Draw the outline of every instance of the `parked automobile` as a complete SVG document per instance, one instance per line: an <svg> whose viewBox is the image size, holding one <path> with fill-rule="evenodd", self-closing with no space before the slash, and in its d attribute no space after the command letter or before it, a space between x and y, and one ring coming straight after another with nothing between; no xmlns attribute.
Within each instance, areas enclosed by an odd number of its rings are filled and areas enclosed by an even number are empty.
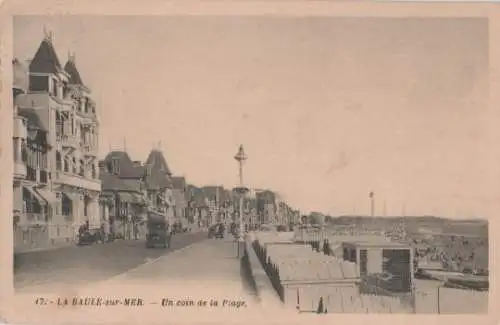
<svg viewBox="0 0 500 325"><path fill-rule="evenodd" d="M89 245L99 242L102 242L102 238L101 234L100 229L89 229L85 231L80 233L78 237L78 245L82 246Z"/></svg>

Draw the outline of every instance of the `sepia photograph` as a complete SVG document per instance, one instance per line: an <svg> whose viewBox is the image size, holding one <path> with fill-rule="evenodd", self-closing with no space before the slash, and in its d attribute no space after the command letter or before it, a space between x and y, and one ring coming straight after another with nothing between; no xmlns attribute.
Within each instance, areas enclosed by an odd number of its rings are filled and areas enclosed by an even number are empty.
<svg viewBox="0 0 500 325"><path fill-rule="evenodd" d="M193 317L203 309L222 317L272 312L300 318L309 315L363 314L488 315L490 258L489 224L496 212L497 173L487 158L491 151L489 57L489 23L487 17L401 17L194 15L60 15L17 15L12 18L12 149L12 198L13 278L15 295L29 298L38 309L55 308L61 316L67 306L94 318L106 307L128 320L148 310Z"/></svg>

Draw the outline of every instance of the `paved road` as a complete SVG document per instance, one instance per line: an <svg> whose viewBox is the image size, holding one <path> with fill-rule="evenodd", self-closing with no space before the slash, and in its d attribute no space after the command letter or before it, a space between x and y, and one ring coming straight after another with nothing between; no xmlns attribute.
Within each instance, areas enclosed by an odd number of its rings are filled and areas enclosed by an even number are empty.
<svg viewBox="0 0 500 325"><path fill-rule="evenodd" d="M130 241L123 240L108 244L97 244L89 246L80 246L66 247L54 250L20 254L16 255L16 267L14 279L16 290L23 289L28 289L35 286L55 284L76 285L90 283L96 281L102 281L125 272L149 261L170 253L207 238L207 234L203 232L176 235L172 239L172 247L168 249L159 248L153 249L146 249L144 240Z"/></svg>

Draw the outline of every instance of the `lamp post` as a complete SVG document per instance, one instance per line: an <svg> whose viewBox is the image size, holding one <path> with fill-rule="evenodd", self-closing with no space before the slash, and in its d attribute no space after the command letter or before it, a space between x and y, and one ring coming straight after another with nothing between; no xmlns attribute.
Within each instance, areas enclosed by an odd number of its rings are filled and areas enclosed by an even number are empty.
<svg viewBox="0 0 500 325"><path fill-rule="evenodd" d="M239 224L240 240L242 237L244 232L243 215L243 203L245 194L249 191L247 187L244 186L243 177L243 164L248 158L244 150L243 145L240 145L239 149L237 153L233 158L238 162L239 170L239 186L233 190L239 195Z"/></svg>
<svg viewBox="0 0 500 325"><path fill-rule="evenodd" d="M372 190L369 194L370 202L370 212L372 219L374 216L374 193Z"/></svg>

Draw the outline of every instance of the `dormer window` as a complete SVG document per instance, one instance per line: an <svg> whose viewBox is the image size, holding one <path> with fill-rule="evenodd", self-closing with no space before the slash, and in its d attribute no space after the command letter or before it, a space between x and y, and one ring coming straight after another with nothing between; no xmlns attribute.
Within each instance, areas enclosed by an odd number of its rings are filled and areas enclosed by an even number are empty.
<svg viewBox="0 0 500 325"><path fill-rule="evenodd" d="M52 87L52 94L54 97L58 97L58 93L59 87L57 80L58 79L52 79L53 82Z"/></svg>
<svg viewBox="0 0 500 325"><path fill-rule="evenodd" d="M85 97L84 102L84 112L87 113L88 113L89 102L87 97L86 99Z"/></svg>
<svg viewBox="0 0 500 325"><path fill-rule="evenodd" d="M119 166L119 159L117 158L113 158L112 161L112 172L115 174L119 174L120 171Z"/></svg>
<svg viewBox="0 0 500 325"><path fill-rule="evenodd" d="M151 176L152 168L152 166L150 165L146 165L146 174L147 176Z"/></svg>

